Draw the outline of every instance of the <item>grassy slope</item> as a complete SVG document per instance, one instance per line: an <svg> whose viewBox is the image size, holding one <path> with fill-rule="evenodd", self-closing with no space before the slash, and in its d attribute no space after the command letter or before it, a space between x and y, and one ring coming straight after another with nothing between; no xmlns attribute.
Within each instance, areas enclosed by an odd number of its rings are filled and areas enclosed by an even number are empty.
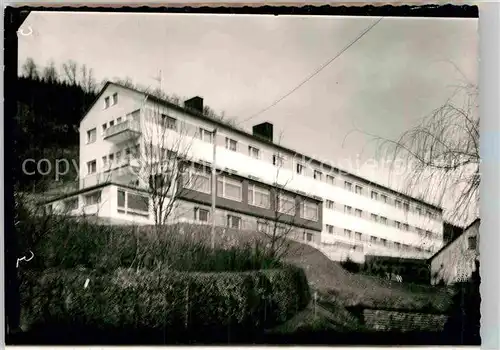
<svg viewBox="0 0 500 350"><path fill-rule="evenodd" d="M330 329L341 332L358 331L362 329L360 322L347 308L358 305L416 310L430 306L437 311L445 312L451 302L451 295L443 288L429 286L395 282L376 277L351 273L343 269L339 263L331 261L322 253L309 245L292 241L284 260L299 266L304 269L312 289L318 292L318 302L315 307L313 303L285 324L271 331L275 333L289 333L303 329ZM245 242L255 239L263 239L260 233L225 230L225 238L234 237L240 242Z"/></svg>

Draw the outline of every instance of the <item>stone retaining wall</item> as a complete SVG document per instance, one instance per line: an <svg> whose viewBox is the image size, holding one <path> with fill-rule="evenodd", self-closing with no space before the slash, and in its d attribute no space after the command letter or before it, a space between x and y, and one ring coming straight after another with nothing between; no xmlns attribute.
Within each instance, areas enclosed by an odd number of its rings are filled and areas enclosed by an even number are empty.
<svg viewBox="0 0 500 350"><path fill-rule="evenodd" d="M449 316L446 315L396 311L367 309L366 308L363 312L364 323L367 328L378 331L398 331L402 332L417 331L442 331Z"/></svg>

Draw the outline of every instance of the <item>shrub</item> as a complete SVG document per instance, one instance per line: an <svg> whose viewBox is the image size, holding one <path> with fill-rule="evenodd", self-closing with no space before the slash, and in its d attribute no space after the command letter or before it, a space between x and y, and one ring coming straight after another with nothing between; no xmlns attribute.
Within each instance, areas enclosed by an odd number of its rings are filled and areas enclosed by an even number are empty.
<svg viewBox="0 0 500 350"><path fill-rule="evenodd" d="M304 307L309 301L308 287L302 270L288 266L281 269L248 272L218 273L184 273L166 270L148 271L137 271L129 269L120 269L110 274L102 274L84 269L63 270L51 269L36 273L32 271L23 273L22 297L27 319L32 324L57 325L78 325L103 329L161 329L170 331L196 329L244 329L248 331L272 326L285 321ZM85 283L87 279L91 280L85 289Z"/></svg>
<svg viewBox="0 0 500 350"><path fill-rule="evenodd" d="M353 273L358 273L361 269L361 265L353 261L349 258L348 257L345 261L341 262L341 266L346 270Z"/></svg>
<svg viewBox="0 0 500 350"><path fill-rule="evenodd" d="M123 227L99 225L67 219L63 220L35 218L27 220L19 231L23 236L31 236L33 230L40 226L38 222L44 219L44 227L48 228L43 233L43 238L29 245L29 249L35 254L35 258L29 263L29 268L73 268L79 266L96 270L102 272L111 272L119 268L135 268L152 270L167 267L174 270L207 272L212 271L243 271L279 267L279 262L260 245L248 243L241 246L235 246L224 248L219 246L214 249L204 242L182 237L174 228L166 227L159 231L147 231L133 227Z"/></svg>

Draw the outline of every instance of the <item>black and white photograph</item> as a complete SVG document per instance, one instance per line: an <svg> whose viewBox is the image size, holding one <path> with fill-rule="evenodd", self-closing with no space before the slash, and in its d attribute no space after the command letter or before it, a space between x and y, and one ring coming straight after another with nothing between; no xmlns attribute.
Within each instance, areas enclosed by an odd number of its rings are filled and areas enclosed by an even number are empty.
<svg viewBox="0 0 500 350"><path fill-rule="evenodd" d="M478 68L479 64L478 8L470 6L379 7L355 5L334 9L275 8L186 10L105 8L12 10L5 20L11 33L6 36L6 100L12 108L5 110L6 331L7 345L386 345L481 345L480 322L479 227L480 152Z"/></svg>

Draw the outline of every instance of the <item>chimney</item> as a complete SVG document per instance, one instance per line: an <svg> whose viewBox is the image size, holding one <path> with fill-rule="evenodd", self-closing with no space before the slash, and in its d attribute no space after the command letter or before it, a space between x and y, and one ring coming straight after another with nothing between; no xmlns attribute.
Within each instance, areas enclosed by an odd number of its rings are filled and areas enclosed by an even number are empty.
<svg viewBox="0 0 500 350"><path fill-rule="evenodd" d="M196 96L184 102L184 107L188 109L194 110L198 112L203 113L203 98L199 97L200 96Z"/></svg>
<svg viewBox="0 0 500 350"><path fill-rule="evenodd" d="M273 124L266 122L253 126L253 135L257 137L261 138L267 141L273 142Z"/></svg>

